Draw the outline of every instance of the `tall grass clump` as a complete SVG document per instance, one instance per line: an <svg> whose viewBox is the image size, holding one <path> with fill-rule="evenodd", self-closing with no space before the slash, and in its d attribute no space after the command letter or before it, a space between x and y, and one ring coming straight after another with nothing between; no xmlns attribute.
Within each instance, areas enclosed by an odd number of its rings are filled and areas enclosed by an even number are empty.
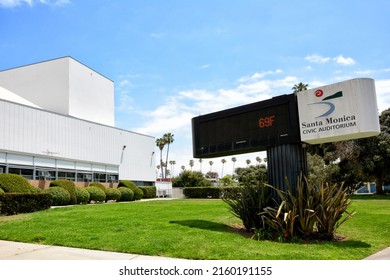
<svg viewBox="0 0 390 280"><path fill-rule="evenodd" d="M222 198L230 207L231 212L236 216L241 219L244 225L247 230L253 232L255 238L260 239L270 239L282 241L303 240L330 240L334 239L336 231L342 224L354 216L355 212L348 210L352 202L348 194L348 190L342 184L332 183L310 183L306 178L299 176L295 191L288 185L287 192L266 184L260 184L257 186L245 186L241 187L237 195L229 197ZM270 192L276 193L276 197L270 198Z"/></svg>

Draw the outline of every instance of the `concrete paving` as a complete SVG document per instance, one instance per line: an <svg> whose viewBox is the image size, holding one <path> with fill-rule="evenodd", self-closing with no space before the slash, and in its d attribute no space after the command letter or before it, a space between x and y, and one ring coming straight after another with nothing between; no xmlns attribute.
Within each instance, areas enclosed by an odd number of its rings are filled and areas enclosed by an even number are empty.
<svg viewBox="0 0 390 280"><path fill-rule="evenodd" d="M152 256L131 254L123 253L94 250L89 250L77 248L64 247L60 246L42 245L8 241L0 240L0 260L173 260L173 258L162 257L158 256Z"/></svg>
<svg viewBox="0 0 390 280"><path fill-rule="evenodd" d="M94 250L90 250L77 248L64 247L60 246L42 245L8 241L0 240L0 260L174 260L174 258L155 256L140 255L123 253ZM390 247L365 258L365 260L390 260Z"/></svg>

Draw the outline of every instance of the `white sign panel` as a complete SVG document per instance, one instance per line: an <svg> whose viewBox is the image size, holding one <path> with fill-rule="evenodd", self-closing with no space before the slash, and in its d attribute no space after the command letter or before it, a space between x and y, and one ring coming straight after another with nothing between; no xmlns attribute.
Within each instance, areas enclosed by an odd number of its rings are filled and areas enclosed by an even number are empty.
<svg viewBox="0 0 390 280"><path fill-rule="evenodd" d="M376 136L380 133L380 129L374 79L358 78L297 93L300 131L302 141L311 144L316 144Z"/></svg>

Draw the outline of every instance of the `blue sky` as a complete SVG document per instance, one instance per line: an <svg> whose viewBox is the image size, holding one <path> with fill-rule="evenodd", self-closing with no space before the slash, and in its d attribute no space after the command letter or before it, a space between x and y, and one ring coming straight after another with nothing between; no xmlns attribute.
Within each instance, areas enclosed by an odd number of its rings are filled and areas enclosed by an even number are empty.
<svg viewBox="0 0 390 280"><path fill-rule="evenodd" d="M385 0L359 1L339 0L335 1L297 0L288 1L244 0L237 1L207 0L188 1L182 0L126 0L120 1L78 0L0 0L0 70L69 55L114 81L115 85L116 126L133 131L159 137L168 132L174 133L175 142L171 145L170 159L177 162L175 171L183 164L189 169L189 161L192 157L191 118L200 114L204 114L270 98L278 95L291 93L291 87L300 82L308 83L310 88L354 78L367 77L375 79L379 111L390 108L390 2ZM236 166L245 166L248 158L254 163L256 156L267 157L262 153L238 155ZM221 158L215 158L213 170L221 173ZM228 155L224 174L232 172L232 163ZM202 168L205 173L211 168L206 159ZM194 169L200 169L196 158Z"/></svg>

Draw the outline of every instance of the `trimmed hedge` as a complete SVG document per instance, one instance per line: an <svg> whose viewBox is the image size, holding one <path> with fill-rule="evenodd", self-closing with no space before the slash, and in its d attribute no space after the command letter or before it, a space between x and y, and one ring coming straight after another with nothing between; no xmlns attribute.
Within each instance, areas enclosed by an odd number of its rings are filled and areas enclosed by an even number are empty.
<svg viewBox="0 0 390 280"><path fill-rule="evenodd" d="M76 189L77 204L87 204L90 200L90 193L85 188L79 187L76 186L75 191Z"/></svg>
<svg viewBox="0 0 390 280"><path fill-rule="evenodd" d="M15 193L5 193L0 195L0 214L7 215L12 215L20 213L28 213L48 209L52 204L52 198L50 194L42 193L27 194Z"/></svg>
<svg viewBox="0 0 390 280"><path fill-rule="evenodd" d="M117 190L119 190L121 192L121 196L119 201L133 201L134 199L134 193L131 189L124 187L118 187Z"/></svg>
<svg viewBox="0 0 390 280"><path fill-rule="evenodd" d="M143 192L139 187L135 185L135 183L130 180L121 180L118 185L118 187L124 187L128 188L132 190L134 194L134 200L140 200L143 196Z"/></svg>
<svg viewBox="0 0 390 280"><path fill-rule="evenodd" d="M106 192L106 188L105 187L102 183L96 182L92 182L88 185L91 187L97 187L101 189Z"/></svg>
<svg viewBox="0 0 390 280"><path fill-rule="evenodd" d="M143 193L143 198L155 198L156 196L156 194L157 190L155 186L140 186L139 189L141 189Z"/></svg>
<svg viewBox="0 0 390 280"><path fill-rule="evenodd" d="M52 199L52 205L57 206L59 206L68 205L71 198L70 193L65 189L61 187L54 186L44 190L44 193L49 194L51 195Z"/></svg>
<svg viewBox="0 0 390 280"><path fill-rule="evenodd" d="M69 180L61 179L59 180L55 180L51 182L49 187L60 187L65 189L69 192L70 196L69 204L71 205L75 205L77 202L76 189L75 191L76 186L75 186L74 182L73 182Z"/></svg>
<svg viewBox="0 0 390 280"><path fill-rule="evenodd" d="M89 193L90 195L90 200L89 198L90 203L91 201L100 202L104 202L106 198L106 194L103 190L98 187L94 186L90 186L85 188Z"/></svg>
<svg viewBox="0 0 390 280"><path fill-rule="evenodd" d="M121 197L121 193L120 190L112 188L107 188L106 191L106 202L110 200L119 201Z"/></svg>
<svg viewBox="0 0 390 280"><path fill-rule="evenodd" d="M30 193L32 192L32 188L28 181L24 177L20 175L14 174L2 173L4 174L0 174L0 188L2 188L3 189L5 193Z"/></svg>
<svg viewBox="0 0 390 280"><path fill-rule="evenodd" d="M188 188L183 188L183 194L188 198L221 198L222 196L226 197L227 196L232 196L236 195L239 189L238 187L186 187Z"/></svg>

